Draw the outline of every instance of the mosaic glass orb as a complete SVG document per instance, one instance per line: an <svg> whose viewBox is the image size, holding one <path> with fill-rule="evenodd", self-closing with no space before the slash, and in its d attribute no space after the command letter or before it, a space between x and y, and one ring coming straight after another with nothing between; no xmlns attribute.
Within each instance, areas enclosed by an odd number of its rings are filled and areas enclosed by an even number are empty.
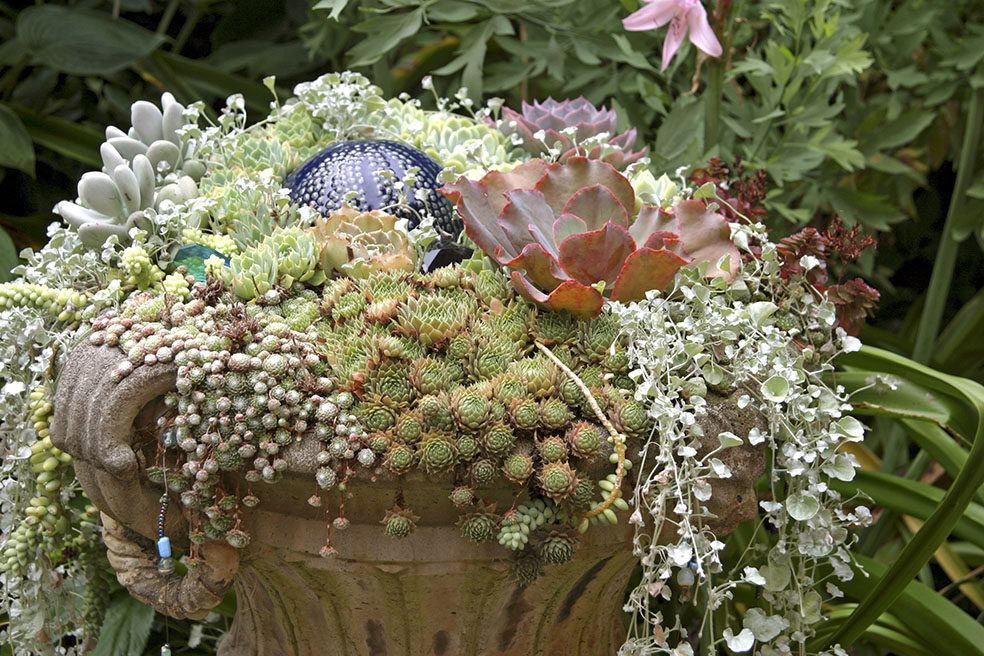
<svg viewBox="0 0 984 656"><path fill-rule="evenodd" d="M412 227L418 225L421 214L430 213L435 219L435 225L441 230L451 235L459 234L462 227L447 199L434 190L441 185L436 181L442 166L419 150L398 142L386 140L353 140L333 144L309 160L288 176L286 183L294 202L311 207L326 216L344 204L362 211L382 210L407 219ZM393 183L403 180L407 169L417 166L416 182L406 195L406 205L395 207L400 200L400 193ZM423 190L427 193L423 201L417 198L416 190ZM384 175L388 170L393 176Z"/></svg>

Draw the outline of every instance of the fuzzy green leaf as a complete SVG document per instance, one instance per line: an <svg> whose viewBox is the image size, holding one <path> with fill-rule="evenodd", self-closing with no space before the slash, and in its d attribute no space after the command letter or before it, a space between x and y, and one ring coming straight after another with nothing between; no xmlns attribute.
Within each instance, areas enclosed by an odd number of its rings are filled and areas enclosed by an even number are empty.
<svg viewBox="0 0 984 656"><path fill-rule="evenodd" d="M153 608L134 599L127 594L114 601L107 611L103 623L98 644L90 656L141 656L145 651L155 613Z"/></svg>

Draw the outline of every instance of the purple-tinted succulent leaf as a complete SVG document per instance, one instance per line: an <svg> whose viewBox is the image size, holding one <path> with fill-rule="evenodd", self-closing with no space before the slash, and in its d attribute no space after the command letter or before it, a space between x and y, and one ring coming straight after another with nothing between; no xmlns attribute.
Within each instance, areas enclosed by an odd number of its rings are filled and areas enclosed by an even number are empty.
<svg viewBox="0 0 984 656"><path fill-rule="evenodd" d="M648 248L642 248L629 255L615 281L610 300L624 302L643 300L647 291L654 289L662 290L672 281L678 270L689 262L678 254L664 249L656 250Z"/></svg>
<svg viewBox="0 0 984 656"><path fill-rule="evenodd" d="M566 311L578 318L584 320L596 317L600 312L605 299L595 288L583 285L575 280L567 280L547 295L531 285L521 273L513 270L511 277L515 288L520 295L532 302L546 306L554 311Z"/></svg>
<svg viewBox="0 0 984 656"><path fill-rule="evenodd" d="M683 242L677 234L667 231L657 231L650 235L642 247L657 250L664 249L677 254L689 262L693 259L686 251L684 247Z"/></svg>
<svg viewBox="0 0 984 656"><path fill-rule="evenodd" d="M548 149L556 149L563 150L571 147L572 143L571 139L567 136L553 129L549 129L544 131L543 137L541 141Z"/></svg>
<svg viewBox="0 0 984 656"><path fill-rule="evenodd" d="M634 214L635 202L635 194L628 180L610 165L583 157L570 157L563 166L550 166L534 187L543 193L544 197L558 216L563 212L568 200L580 189L597 184L607 187L630 215Z"/></svg>
<svg viewBox="0 0 984 656"><path fill-rule="evenodd" d="M626 149L630 149L634 144L637 137L637 132L635 128L630 128L630 129L607 142L611 145ZM642 152L644 153L646 149L644 148Z"/></svg>
<svg viewBox="0 0 984 656"><path fill-rule="evenodd" d="M652 234L659 232L666 232L679 236L673 216L661 208L653 206L642 206L635 220L629 228L629 233L637 243L642 244L646 242Z"/></svg>
<svg viewBox="0 0 984 656"><path fill-rule="evenodd" d="M556 256L557 249L553 239L553 226L555 214L541 192L534 189L514 189L505 193L508 202L498 217L498 222L514 246L520 250L529 244L539 242L547 251Z"/></svg>
<svg viewBox="0 0 984 656"><path fill-rule="evenodd" d="M531 188L543 175L548 164L537 159L523 164L508 172L491 172L477 182L463 176L438 190L455 204L464 221L466 233L471 240L488 255L494 257L498 246L507 260L517 256L521 249L514 246L498 222L499 215L508 202L504 192L520 188Z"/></svg>
<svg viewBox="0 0 984 656"><path fill-rule="evenodd" d="M527 277L540 288L548 291L553 289L569 278L564 272L557 261L538 244L533 243L526 246L518 257L511 260L502 262L503 266L513 269L523 269Z"/></svg>
<svg viewBox="0 0 984 656"><path fill-rule="evenodd" d="M592 285L600 281L605 281L607 285L613 284L626 260L636 249L636 245L627 231L616 223L608 222L603 228L569 236L559 246L559 264L568 276L586 285Z"/></svg>
<svg viewBox="0 0 984 656"><path fill-rule="evenodd" d="M627 228L629 224L629 216L626 209L608 188L598 184L596 184L577 190L564 207L563 213L580 217L585 223L589 230L597 230L610 221Z"/></svg>
<svg viewBox="0 0 984 656"><path fill-rule="evenodd" d="M476 245L488 255L495 258L501 263L503 257L510 260L520 254L497 221L499 212L495 210L486 188L480 183L462 176L455 182L446 185L438 190L453 202L463 219L466 234Z"/></svg>
<svg viewBox="0 0 984 656"><path fill-rule="evenodd" d="M576 142L582 144L587 140L602 134L608 134L608 144L622 150L604 156L605 161L622 170L645 155L645 150L636 153L630 152L637 135L633 128L622 134L617 134L618 115L614 109L610 110L603 106L599 109L582 96L574 100L556 101L550 98L543 102L523 103L521 114L505 107L502 111L503 120L498 123L488 121L508 136L520 135L524 148L536 158L546 153L546 146L533 136L542 130L545 136L543 141L551 145L558 143L564 152L559 161L567 161L570 157L588 154L592 158L601 159L601 147L594 146L587 154L585 147L575 147L572 139L564 134L565 129L574 128Z"/></svg>
<svg viewBox="0 0 984 656"><path fill-rule="evenodd" d="M567 237L573 234L584 232L588 230L586 223L579 217L569 214L562 214L554 223L553 229L554 239L555 243L559 244Z"/></svg>
<svg viewBox="0 0 984 656"><path fill-rule="evenodd" d="M673 210L676 227L687 253L696 261L708 261L710 265L707 272L708 277L724 276L731 280L735 278L741 261L740 256L731 239L731 229L725 217L718 213L709 211L701 200L690 200L679 203ZM730 255L729 271L719 269L717 263L724 255Z"/></svg>

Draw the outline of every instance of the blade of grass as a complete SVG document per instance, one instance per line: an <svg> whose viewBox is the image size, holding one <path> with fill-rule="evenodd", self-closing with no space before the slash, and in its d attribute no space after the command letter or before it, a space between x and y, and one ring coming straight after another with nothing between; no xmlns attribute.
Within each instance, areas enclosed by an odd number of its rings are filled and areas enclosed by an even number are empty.
<svg viewBox="0 0 984 656"><path fill-rule="evenodd" d="M972 179L980 141L982 123L984 123L984 87L972 91L968 108L955 185L950 201L934 264L923 310L921 316L912 357L917 362L926 363L931 360L935 341L939 331L953 276L959 244L954 231L954 224L958 215L967 189Z"/></svg>
<svg viewBox="0 0 984 656"><path fill-rule="evenodd" d="M977 428L966 463L922 528L906 546L887 572L871 590L844 624L827 640L817 639L811 642L811 648L821 649L835 642L849 645L861 635L905 590L919 570L926 564L961 519L977 489L984 481L984 387L972 381L944 374L890 352L864 347L858 352L845 355L843 361L845 365L866 369L876 376L878 372L893 374L947 395L966 400L971 406L977 418Z"/></svg>
<svg viewBox="0 0 984 656"><path fill-rule="evenodd" d="M830 487L846 496L860 491L870 496L876 505L923 520L930 518L939 504L943 501L946 491L920 482L875 471L858 470L853 482L831 481ZM971 502L953 526L952 533L984 549L984 506Z"/></svg>
<svg viewBox="0 0 984 656"><path fill-rule="evenodd" d="M967 579L971 569L963 561L950 547L948 542L944 542L935 553L934 558L939 565L952 582L961 582L958 586L959 590L976 606L978 611L984 610L984 589L979 582ZM919 531L923 523L917 519L908 515L903 515L903 520L914 534Z"/></svg>
<svg viewBox="0 0 984 656"><path fill-rule="evenodd" d="M916 581L909 581L890 604L892 616L903 623L921 646L929 646L934 654L943 654L933 645L940 645L941 637L946 636L945 653L966 656L984 656L984 627L954 604L928 587ZM870 558L858 555L857 560L867 575L855 568L856 574L851 581L836 583L848 599L861 600L866 598L872 589L891 576L890 568ZM835 641L845 645L851 643L841 640L830 640L837 634L842 634L844 628L862 607L862 602L840 626L825 626L818 628L818 639L829 645ZM880 623L885 616L882 612L877 619Z"/></svg>

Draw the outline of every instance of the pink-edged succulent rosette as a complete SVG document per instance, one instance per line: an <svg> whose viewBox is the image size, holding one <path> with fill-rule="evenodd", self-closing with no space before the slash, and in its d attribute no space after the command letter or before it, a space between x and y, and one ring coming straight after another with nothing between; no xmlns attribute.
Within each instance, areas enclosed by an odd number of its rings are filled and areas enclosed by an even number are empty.
<svg viewBox="0 0 984 656"><path fill-rule="evenodd" d="M586 319L597 316L606 300L625 302L641 300L649 290L666 288L680 268L692 262L709 261L707 276L735 277L741 259L730 237L730 228L725 218L698 200L683 201L669 210L645 205L635 213L635 194L630 182L608 163L582 157L572 157L561 163L549 164L539 160L529 161L508 172L490 172L477 182L464 177L440 189L457 207L469 238L498 264L509 269L513 283L520 295L544 307ZM716 264L729 254L729 271L721 270Z"/></svg>

